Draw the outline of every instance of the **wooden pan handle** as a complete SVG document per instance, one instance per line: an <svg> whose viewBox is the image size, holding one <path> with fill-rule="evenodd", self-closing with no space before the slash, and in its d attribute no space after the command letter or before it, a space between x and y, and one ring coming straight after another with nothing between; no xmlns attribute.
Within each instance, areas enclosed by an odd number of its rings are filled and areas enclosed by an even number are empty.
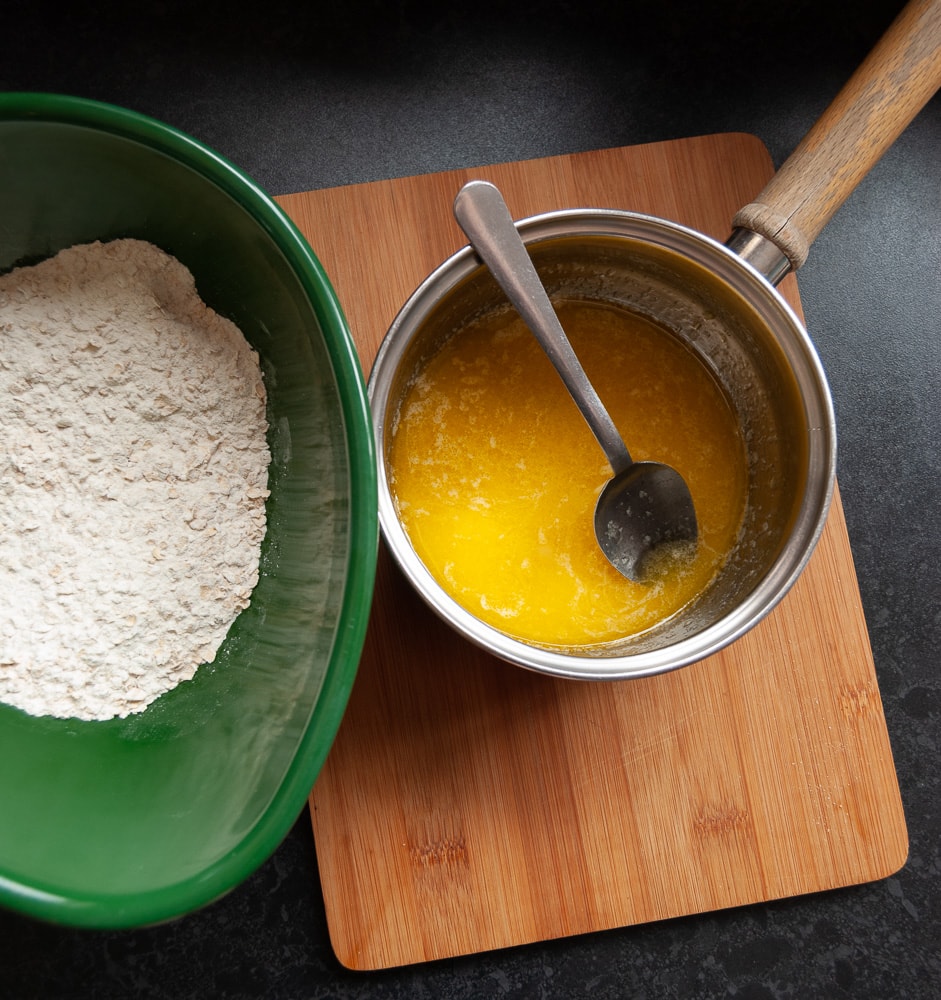
<svg viewBox="0 0 941 1000"><path fill-rule="evenodd" d="M811 243L876 162L941 86L941 0L911 0L820 118L754 202L743 207L734 217L734 227L750 230L772 241L784 253L795 270L805 262Z"/></svg>

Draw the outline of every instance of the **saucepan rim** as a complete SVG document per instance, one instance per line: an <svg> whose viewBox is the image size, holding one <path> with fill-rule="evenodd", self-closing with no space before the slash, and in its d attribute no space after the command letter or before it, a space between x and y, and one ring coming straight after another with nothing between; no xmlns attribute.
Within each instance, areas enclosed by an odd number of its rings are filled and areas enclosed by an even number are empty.
<svg viewBox="0 0 941 1000"><path fill-rule="evenodd" d="M796 369L807 414L808 444L807 488L787 541L766 573L733 610L693 634L660 648L638 652L607 652L604 647L572 651L527 643L486 624L453 599L439 584L416 553L397 514L389 484L385 443L391 396L399 366L423 324L439 303L482 265L471 247L465 246L446 259L420 283L396 315L377 352L367 384L378 465L380 528L394 559L415 590L439 617L472 643L512 664L541 673L582 680L616 680L648 676L683 667L716 653L749 631L783 599L807 564L822 533L834 493L836 462L836 424L831 394L819 356L803 324L781 294L759 271L718 241L684 225L648 215L617 209L560 209L529 217L516 223L527 245L554 239L607 236L623 237L676 252L716 274L768 322L792 370Z"/></svg>

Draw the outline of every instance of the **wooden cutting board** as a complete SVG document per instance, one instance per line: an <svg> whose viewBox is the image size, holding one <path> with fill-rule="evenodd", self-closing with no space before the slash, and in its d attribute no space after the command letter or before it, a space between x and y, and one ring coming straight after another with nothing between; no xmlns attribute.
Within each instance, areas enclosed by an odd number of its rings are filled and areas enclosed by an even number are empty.
<svg viewBox="0 0 941 1000"><path fill-rule="evenodd" d="M309 800L331 941L343 965L362 970L401 965L779 898L878 879L898 870L907 856L906 826L839 496L820 545L796 587L770 617L724 652L668 676L595 684L551 679L499 662L459 638L426 609L382 550L373 613L358 678L336 742ZM752 199L772 172L769 156L755 138L733 133L296 194L279 199L318 253L343 302L366 372L395 313L420 280L464 240L449 212L456 190L473 175L500 185L516 218L560 207L619 207L664 216L724 239L734 209ZM790 277L781 290L799 311L796 282Z"/></svg>

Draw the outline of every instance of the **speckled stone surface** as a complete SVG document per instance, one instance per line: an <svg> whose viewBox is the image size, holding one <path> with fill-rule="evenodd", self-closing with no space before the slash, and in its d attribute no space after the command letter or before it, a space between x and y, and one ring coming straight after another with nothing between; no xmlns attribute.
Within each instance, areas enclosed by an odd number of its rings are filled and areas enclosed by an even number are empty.
<svg viewBox="0 0 941 1000"><path fill-rule="evenodd" d="M910 831L911 855L903 870L885 881L814 896L380 973L356 974L342 970L330 950L309 820L304 813L274 856L230 895L205 909L158 928L112 933L60 929L0 910L0 996L7 998L393 998L809 998L933 998L941 995L941 670L941 541L939 537L941 389L941 102L936 98L871 173L817 241L799 281L806 318L831 380L840 429L839 479ZM764 140L777 164L791 150L902 5L892 0L799 0L784 4L556 0L434 5L406 0L286 3L278 0L248 8L194 1L60 6L7 0L0 15L0 89L61 91L120 104L164 120L218 149L275 194L495 162L724 131L749 131Z"/></svg>

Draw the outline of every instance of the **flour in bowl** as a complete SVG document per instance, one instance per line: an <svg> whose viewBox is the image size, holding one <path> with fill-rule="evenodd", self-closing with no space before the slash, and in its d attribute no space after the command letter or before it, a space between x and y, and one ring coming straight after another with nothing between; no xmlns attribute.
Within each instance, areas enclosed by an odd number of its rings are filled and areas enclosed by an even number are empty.
<svg viewBox="0 0 941 1000"><path fill-rule="evenodd" d="M31 714L99 720L138 712L214 658L234 619L248 604L258 577L270 456L266 438L266 393L257 357L237 327L201 302L190 272L174 258L142 240L121 240L75 246L44 262L0 276L0 699Z"/></svg>

